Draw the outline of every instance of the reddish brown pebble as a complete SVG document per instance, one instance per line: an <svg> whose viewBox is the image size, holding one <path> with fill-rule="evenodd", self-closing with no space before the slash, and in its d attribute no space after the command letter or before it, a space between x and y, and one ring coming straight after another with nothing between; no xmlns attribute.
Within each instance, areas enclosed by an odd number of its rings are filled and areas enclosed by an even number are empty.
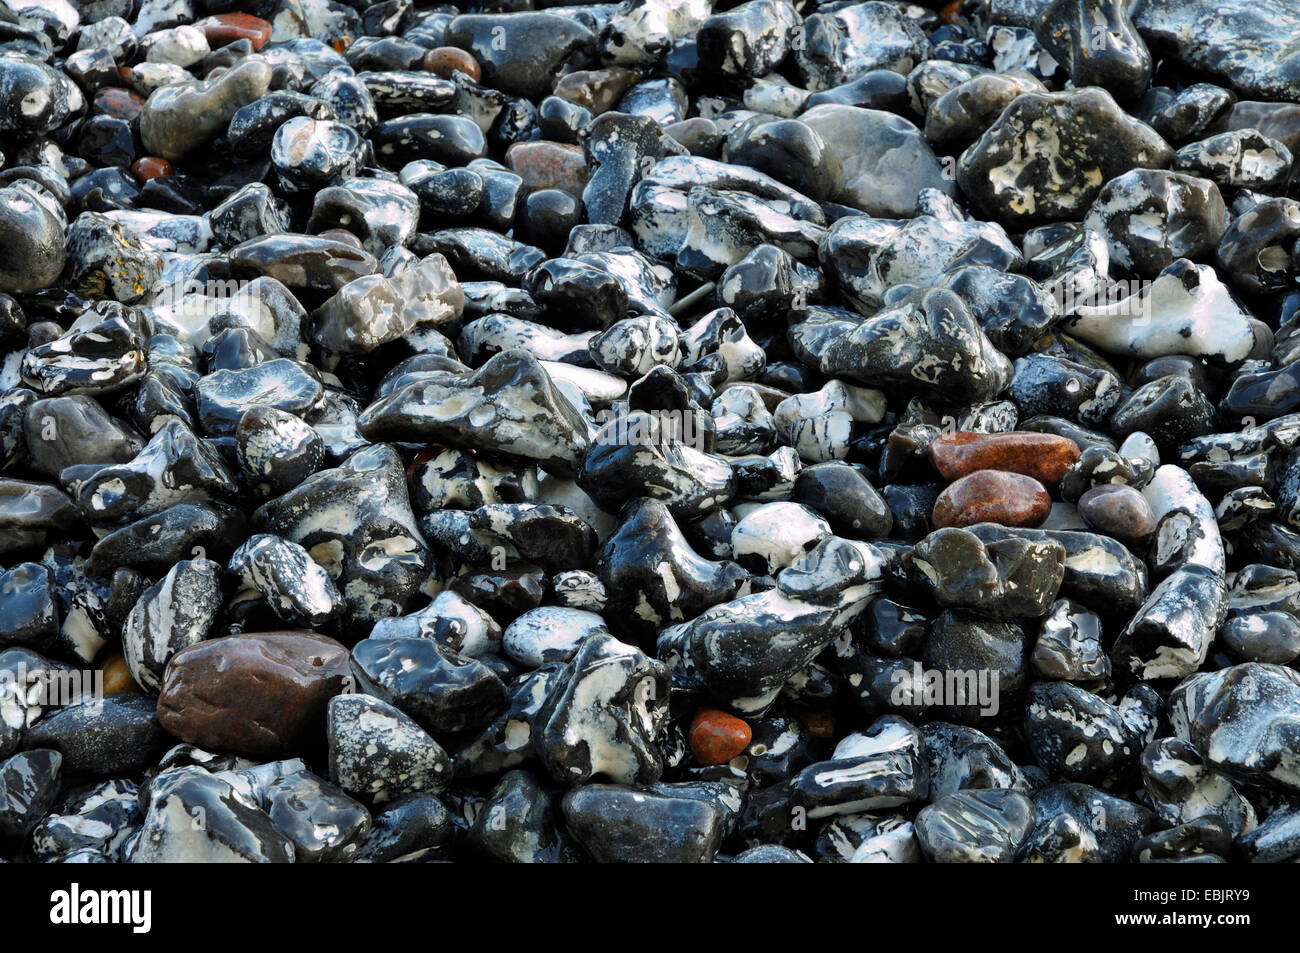
<svg viewBox="0 0 1300 953"><path fill-rule="evenodd" d="M341 643L309 631L282 631L216 638L178 651L167 664L157 707L159 724L173 736L207 749L267 754L288 753L307 738L323 737L325 709L330 698L342 692L349 677L349 652Z"/></svg>
<svg viewBox="0 0 1300 953"><path fill-rule="evenodd" d="M208 17L198 21L195 26L203 31L210 47L215 49L241 39L249 39L255 51L259 51L269 40L272 32L272 25L265 20L246 13L227 13Z"/></svg>
<svg viewBox="0 0 1300 953"><path fill-rule="evenodd" d="M929 444L929 455L933 464L946 480L952 481L980 470L999 470L1026 475L1048 485L1055 485L1080 457L1080 447L1072 440L1055 434L1016 431L992 434L959 431L941 434Z"/></svg>
<svg viewBox="0 0 1300 953"><path fill-rule="evenodd" d="M145 101L141 96L127 89L116 87L105 87L96 92L93 101L91 113L97 115L108 115L131 122L137 121L143 112Z"/></svg>
<svg viewBox="0 0 1300 953"><path fill-rule="evenodd" d="M965 527L984 521L1010 526L1033 527L1040 525L1047 517L1051 508L1051 497L1040 482L1022 474L998 470L980 470L953 482L938 496L933 511L933 525L935 529L950 527Z"/></svg>
<svg viewBox="0 0 1300 953"><path fill-rule="evenodd" d="M563 76L556 82L553 93L557 97L586 108L595 116L613 109L626 91L641 79L641 73L622 67L614 66L608 68L576 71Z"/></svg>
<svg viewBox="0 0 1300 953"><path fill-rule="evenodd" d="M345 229L337 228L328 229L319 233L319 237L348 244L356 248L362 248L363 244L359 238L353 233Z"/></svg>
<svg viewBox="0 0 1300 953"><path fill-rule="evenodd" d="M689 738L692 750L698 762L705 766L725 764L742 753L752 739L752 732L748 724L743 720L719 710L705 708L698 711L692 721Z"/></svg>
<svg viewBox="0 0 1300 953"><path fill-rule="evenodd" d="M173 170L170 162L162 158L149 156L140 158L132 165L131 170L136 177L143 182L171 174Z"/></svg>
<svg viewBox="0 0 1300 953"><path fill-rule="evenodd" d="M108 695L125 691L139 691L138 687L130 673L129 668L120 650L116 650L107 657L101 666L101 670L103 674L103 694Z"/></svg>
<svg viewBox="0 0 1300 953"><path fill-rule="evenodd" d="M476 59L468 52L455 47L438 47L428 51L423 58L423 69L439 76L450 79L453 73L458 71L464 73L476 82L481 78L481 68Z"/></svg>
<svg viewBox="0 0 1300 953"><path fill-rule="evenodd" d="M587 165L581 148L577 146L546 141L517 142L505 152L505 165L523 179L531 190L558 189L580 199L587 180Z"/></svg>

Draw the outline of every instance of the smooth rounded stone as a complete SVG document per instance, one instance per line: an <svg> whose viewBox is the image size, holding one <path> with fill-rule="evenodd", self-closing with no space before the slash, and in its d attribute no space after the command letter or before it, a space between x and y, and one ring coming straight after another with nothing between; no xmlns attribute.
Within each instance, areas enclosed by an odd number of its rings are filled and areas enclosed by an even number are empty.
<svg viewBox="0 0 1300 953"><path fill-rule="evenodd" d="M554 606L546 606L527 611L518 617L505 628L502 638L502 649L508 658L527 668L536 668L548 662L559 661L567 662L586 639L594 635L609 633L604 621L597 612Z"/></svg>
<svg viewBox="0 0 1300 953"><path fill-rule="evenodd" d="M343 611L343 600L330 576L300 545L269 534L255 534L247 539L232 555L227 569L238 579L240 587L232 599L241 607L251 602L264 602L280 620L289 625L316 628L324 625Z"/></svg>
<svg viewBox="0 0 1300 953"><path fill-rule="evenodd" d="M886 715L871 723L864 731L848 735L839 741L830 759L810 765L794 776L790 782L792 802L805 809L809 818L848 815L894 807L926 799L929 782L927 764L923 754L921 733L912 725L898 716Z"/></svg>
<svg viewBox="0 0 1300 953"><path fill-rule="evenodd" d="M359 850L354 861L362 863L390 863L436 861L442 859L455 831L451 815L436 795L429 794L410 794L395 798L386 809L373 813L371 834Z"/></svg>
<svg viewBox="0 0 1300 953"><path fill-rule="evenodd" d="M1155 516L1145 497L1136 489L1131 486L1111 483L1095 486L1085 492L1077 502L1079 514L1091 528L1127 543L1139 544L1149 538L1156 528Z"/></svg>
<svg viewBox="0 0 1300 953"><path fill-rule="evenodd" d="M541 263L528 271L524 281L524 289L556 322L572 328L605 328L628 315L629 309L627 293L615 275L592 265L566 258L554 258Z"/></svg>
<svg viewBox="0 0 1300 953"><path fill-rule="evenodd" d="M450 782L451 762L445 750L405 713L377 698L362 694L342 694L329 700L326 726L329 748L329 778L346 792L375 805L383 804L405 795L425 791L434 794L442 793Z"/></svg>
<svg viewBox="0 0 1300 953"><path fill-rule="evenodd" d="M998 349L1010 357L1029 352L1060 319L1061 307L1057 299L1057 288L1044 286L1022 276L1004 273L984 265L968 265L948 271L937 280L937 284L959 294L985 333Z"/></svg>
<svg viewBox="0 0 1300 953"><path fill-rule="evenodd" d="M350 678L347 650L335 640L309 632L284 631L232 636L205 641L177 652L167 666L157 704L158 721L169 734L206 748L261 754L288 752L321 729L328 700L342 691Z"/></svg>
<svg viewBox="0 0 1300 953"><path fill-rule="evenodd" d="M804 20L802 42L795 50L795 61L804 87L812 91L828 90L859 78L872 70L889 69L905 75L928 55L929 44L921 27L896 8L882 2L867 2L826 13L815 13Z"/></svg>
<svg viewBox="0 0 1300 953"><path fill-rule="evenodd" d="M80 850L95 850L114 860L120 860L122 847L142 819L142 810L137 785L127 780L111 780L96 784L81 786L64 795L31 833L31 851L33 858L46 862L51 862Z"/></svg>
<svg viewBox="0 0 1300 953"><path fill-rule="evenodd" d="M1236 655L1246 661L1286 665L1300 655L1300 622L1289 612L1270 611L1241 614L1228 619L1219 629L1218 639Z"/></svg>
<svg viewBox="0 0 1300 953"><path fill-rule="evenodd" d="M41 483L6 478L0 478L0 555L6 555L32 548L43 548L51 536L63 534L76 523L77 511L72 500L56 487Z"/></svg>
<svg viewBox="0 0 1300 953"><path fill-rule="evenodd" d="M692 753L701 765L708 766L725 764L744 752L752 739L752 731L744 720L715 709L701 708L692 718L689 731L689 741Z"/></svg>
<svg viewBox="0 0 1300 953"><path fill-rule="evenodd" d="M141 40L140 49L147 62L166 63L174 64L183 68L195 65L211 52L211 48L203 31L191 25L183 25L150 33Z"/></svg>
<svg viewBox="0 0 1300 953"><path fill-rule="evenodd" d="M580 194L589 222L595 224L617 224L623 218L632 188L645 173L648 166L663 155L661 125L650 117L632 115L627 112L609 112L599 116L580 132L583 154L590 177Z"/></svg>
<svg viewBox="0 0 1300 953"><path fill-rule="evenodd" d="M345 628L363 633L376 619L401 615L427 577L431 557L411 511L403 467L395 451L385 444L356 451L337 468L318 471L291 491L263 505L251 518L255 531L271 533L302 546L329 573L346 604Z"/></svg>
<svg viewBox="0 0 1300 953"><path fill-rule="evenodd" d="M141 594L122 625L122 648L133 679L145 692L159 692L166 663L180 650L203 641L217 620L222 604L221 583L221 567L213 561L200 558L178 562L164 578Z"/></svg>
<svg viewBox="0 0 1300 953"><path fill-rule="evenodd" d="M1230 853L1234 841L1226 824L1217 817L1203 817L1195 821L1151 834L1138 841L1133 847L1133 858L1136 863L1193 861L1204 859L1211 862Z"/></svg>
<svg viewBox="0 0 1300 953"><path fill-rule="evenodd" d="M241 510L224 503L206 503L180 503L166 508L155 515L139 519L102 537L92 549L88 569L100 573L111 573L118 567L136 567L159 576L164 575L178 560L191 557L197 545L212 557L225 558L240 541L231 537L243 533L246 521Z"/></svg>
<svg viewBox="0 0 1300 953"><path fill-rule="evenodd" d="M664 758L654 739L667 716L668 666L607 634L595 633L581 643L533 722L534 749L553 780L567 786L582 785L599 776L620 784L648 784L658 780L664 771Z"/></svg>
<svg viewBox="0 0 1300 953"><path fill-rule="evenodd" d="M446 449L425 459L417 459L411 468L410 481L412 506L417 513L426 513L445 508L475 509L486 504L534 502L538 496L537 475L535 469L499 465L456 449Z"/></svg>
<svg viewBox="0 0 1300 953"><path fill-rule="evenodd" d="M288 232L290 224L288 208L264 183L254 182L240 188L227 197L210 212L210 223L214 240L220 246L230 248L258 237Z"/></svg>
<svg viewBox="0 0 1300 953"><path fill-rule="evenodd" d="M39 651L47 651L59 632L59 611L55 599L54 579L49 568L41 564L29 562L19 564L0 574L0 642L9 645L25 645Z"/></svg>
<svg viewBox="0 0 1300 953"><path fill-rule="evenodd" d="M371 818L365 807L332 784L304 771L275 779L263 794L261 801L273 824L293 842L296 862L345 862L354 858L370 832Z"/></svg>
<svg viewBox="0 0 1300 953"><path fill-rule="evenodd" d="M84 109L85 99L80 89L65 75L35 57L12 51L0 60L0 130L23 137L39 136L53 131Z"/></svg>
<svg viewBox="0 0 1300 953"><path fill-rule="evenodd" d="M597 541L596 532L581 516L567 506L526 502L522 503L489 503L480 507L470 516L469 527L492 535L507 543L522 559L539 564L550 573L589 563Z"/></svg>
<svg viewBox="0 0 1300 953"><path fill-rule="evenodd" d="M1157 169L1138 169L1129 170L1105 183L1083 218L1084 226L1101 234L1107 242L1112 262L1145 276L1154 275L1180 258L1203 258L1217 245L1226 228L1226 208L1217 186L1208 179Z"/></svg>
<svg viewBox="0 0 1300 953"><path fill-rule="evenodd" d="M1248 293L1279 291L1289 287L1294 276L1300 269L1295 250L1296 239L1300 234L1300 203L1284 198L1261 200L1232 220L1224 233L1216 254L1216 260L1231 277L1233 284Z"/></svg>
<svg viewBox="0 0 1300 953"><path fill-rule="evenodd" d="M566 66L583 67L595 39L591 31L576 19L555 14L530 11L517 13L457 16L446 26L445 37L447 45L457 47L471 54L481 67L483 85L510 95L538 101L550 92L557 76Z"/></svg>
<svg viewBox="0 0 1300 953"><path fill-rule="evenodd" d="M1097 197L1106 182L1130 170L1166 166L1172 158L1172 149L1152 129L1125 114L1108 92L1096 87L1057 92L1024 94L1011 103L993 125L961 155L957 169L957 182L983 213L1011 225L1024 226L1062 219L1080 218ZM1030 135L1054 142L1051 159L1036 151L1025 151L1023 144Z"/></svg>
<svg viewBox="0 0 1300 953"><path fill-rule="evenodd" d="M771 73L790 52L792 38L801 21L795 9L783 0L751 0L723 13L717 13L703 21L696 35L696 42L702 66L732 77L760 77Z"/></svg>
<svg viewBox="0 0 1300 953"><path fill-rule="evenodd" d="M978 470L951 483L939 496L935 503L932 520L935 529L953 526L961 527L983 522L990 522L1012 526L1038 526L1045 520L1051 507L1050 497L1041 483L1031 477L999 470Z"/></svg>
<svg viewBox="0 0 1300 953"><path fill-rule="evenodd" d="M482 804L470 830L471 841L480 850L496 860L507 863L574 863L582 860L582 854L564 828L554 799L527 770L514 770L505 773Z"/></svg>
<svg viewBox="0 0 1300 953"><path fill-rule="evenodd" d="M604 585L596 574L586 570L570 570L556 575L552 581L553 594L558 605L564 608L590 611L598 614L606 608L608 598Z"/></svg>
<svg viewBox="0 0 1300 953"><path fill-rule="evenodd" d="M324 392L315 367L291 360L278 358L249 367L235 370L218 370L200 379L196 389L199 415L206 433L214 437L233 436L244 413L257 406L271 407L303 418L318 408Z"/></svg>
<svg viewBox="0 0 1300 953"><path fill-rule="evenodd" d="M1174 738L1165 738L1150 743L1141 754L1141 764L1143 784L1161 821L1170 826L1188 824L1206 817L1214 818L1225 825L1234 837L1250 832L1257 823L1254 809L1225 776L1207 768L1196 748L1189 742Z"/></svg>
<svg viewBox="0 0 1300 953"><path fill-rule="evenodd" d="M534 141L513 143L506 152L504 160L510 170L521 177L529 189L560 189L579 199L588 182L588 168L581 149L577 145L555 142Z"/></svg>
<svg viewBox="0 0 1300 953"><path fill-rule="evenodd" d="M353 648L352 669L356 683L364 692L400 709L435 738L483 727L504 704L506 697L505 686L493 671L482 662L445 648L437 640L422 637L387 636L364 639Z"/></svg>
<svg viewBox="0 0 1300 953"><path fill-rule="evenodd" d="M614 513L630 498L644 496L664 502L676 517L704 515L732 498L736 490L735 477L731 467L724 459L701 451L680 440L674 431L683 431L675 422L661 423L661 417L638 409L615 417L598 431L577 471L576 482L603 510Z"/></svg>
<svg viewBox="0 0 1300 953"><path fill-rule="evenodd" d="M715 562L701 557L689 544L665 503L643 499L629 502L620 515L619 528L605 540L595 557L595 567L607 593L611 620L639 634L649 634L667 624L680 623L706 609L736 597L747 578L742 568L733 562Z"/></svg>
<svg viewBox="0 0 1300 953"><path fill-rule="evenodd" d="M1121 398L1121 385L1114 374L1106 370L1048 354L1032 354L1016 359L1009 392L1020 411L1022 420L1040 414L1064 413L1085 426L1095 426L1105 422ZM1085 446L1076 439L1080 447Z"/></svg>
<svg viewBox="0 0 1300 953"><path fill-rule="evenodd" d="M891 536L894 519L885 500L858 468L842 462L826 462L801 469L796 479L791 498L826 519L835 533L853 539L871 539Z"/></svg>
<svg viewBox="0 0 1300 953"><path fill-rule="evenodd" d="M295 845L272 821L269 815L247 797L242 797L227 778L192 765L163 772L149 783L148 804L138 837L129 846L127 859L132 863L263 862L291 863L295 858Z"/></svg>
<svg viewBox="0 0 1300 953"><path fill-rule="evenodd" d="M810 551L822 540L831 535L831 525L810 509L798 503L768 503L746 514L733 528L731 541L734 558L743 563L753 563L771 575L790 565L801 556Z"/></svg>
<svg viewBox="0 0 1300 953"><path fill-rule="evenodd" d="M438 325L447 323L459 316L464 306L464 295L450 266L442 255L434 253L400 270L395 276L367 275L349 282L312 314L312 338L325 350L339 354L366 353L404 336L420 325Z"/></svg>
<svg viewBox="0 0 1300 953"><path fill-rule="evenodd" d="M405 184L381 179L348 177L333 186L322 189L315 194L307 229L319 232L335 227L345 227L360 238L364 249L379 258L394 247L408 244L415 236L419 214L419 199Z"/></svg>
<svg viewBox="0 0 1300 953"><path fill-rule="evenodd" d="M823 605L792 599L778 589L769 589L739 597L706 610L689 622L662 631L657 650L660 657L693 670L717 698L728 700L732 708L743 713L765 708L788 679L806 666L835 638L836 628L829 624L840 612L839 605ZM781 640L771 639L773 631L785 632Z"/></svg>
<svg viewBox="0 0 1300 953"><path fill-rule="evenodd" d="M1241 855L1252 863L1293 862L1296 855L1300 853L1300 819L1294 811L1283 808L1275 811L1255 829L1238 838L1236 842L1240 849Z"/></svg>
<svg viewBox="0 0 1300 953"><path fill-rule="evenodd" d="M36 826L54 805L59 793L62 767L62 755L56 751L34 747L18 753L0 763L0 830L0 843L24 842Z"/></svg>
<svg viewBox="0 0 1300 953"><path fill-rule="evenodd" d="M116 693L85 703L63 708L43 718L25 733L23 743L27 749L45 748L61 752L63 759L63 770L66 775L104 778L132 776L154 765L166 745L166 736L156 715L154 699L142 693L128 691Z"/></svg>
<svg viewBox="0 0 1300 953"><path fill-rule="evenodd" d="M1236 377L1220 405L1223 413L1253 420L1268 420L1295 412L1300 406L1297 396L1300 392L1300 360L1275 369L1259 364L1250 364Z"/></svg>
<svg viewBox="0 0 1300 953"><path fill-rule="evenodd" d="M1152 87L1134 106L1135 114L1150 125L1169 142L1178 145L1190 142L1206 132L1211 125L1235 103L1237 96L1225 88L1207 83L1193 83L1176 92L1167 87Z"/></svg>
<svg viewBox="0 0 1300 953"><path fill-rule="evenodd" d="M1111 353L1149 359L1173 355L1206 356L1217 363L1234 364L1248 357L1256 346L1257 338L1250 314L1237 303L1226 285L1219 280L1212 267L1178 259L1163 269L1156 278L1134 295L1098 304L1083 304L1063 326L1071 335Z"/></svg>
<svg viewBox="0 0 1300 953"><path fill-rule="evenodd" d="M279 126L272 140L270 155L282 190L288 193L312 191L338 179L353 175L357 169L363 141L353 128L343 123L313 119L306 116L294 116Z"/></svg>
<svg viewBox="0 0 1300 953"><path fill-rule="evenodd" d="M986 541L969 530L957 528L941 528L930 534L912 548L903 558L904 567L928 588L941 606L977 608L999 618L1011 618L1023 616L1041 617L1049 611L1064 578L1065 546L1048 536L1026 539L1011 535Z"/></svg>
<svg viewBox="0 0 1300 953"><path fill-rule="evenodd" d="M80 315L60 337L26 350L20 366L23 383L40 393L49 396L110 393L138 381L147 371L148 326L140 313L111 301L100 301Z"/></svg>
<svg viewBox="0 0 1300 953"><path fill-rule="evenodd" d="M259 404L248 408L240 417L234 433L238 463L247 484L263 497L277 496L299 485L321 467L324 454L324 442L317 431L297 416L274 407Z"/></svg>
<svg viewBox="0 0 1300 953"><path fill-rule="evenodd" d="M406 616L378 620L370 634L372 638L403 636L432 638L449 649L469 657L486 657L498 652L501 646L501 627L486 612L451 589L447 589L437 595L429 605L415 613Z"/></svg>
<svg viewBox="0 0 1300 953"><path fill-rule="evenodd" d="M593 360L604 370L630 378L641 377L658 365L677 366L681 359L680 331L670 319L654 315L644 315L616 321L590 340L589 349Z"/></svg>
<svg viewBox="0 0 1300 953"><path fill-rule="evenodd" d="M411 113L379 123L370 133L376 157L381 163L390 168L399 169L409 162L422 159L437 161L448 165L461 166L487 153L487 142L482 130L470 119L460 116L425 113Z"/></svg>
<svg viewBox="0 0 1300 953"><path fill-rule="evenodd" d="M1087 784L1072 782L1054 782L1034 793L1035 826L1021 852L1021 860L1033 863L1081 862L1122 863L1129 861L1135 844L1155 827L1155 816L1149 809Z"/></svg>
<svg viewBox="0 0 1300 953"><path fill-rule="evenodd" d="M1112 662L1118 670L1127 671L1131 677L1145 680L1186 677L1194 672L1205 662L1215 630L1226 608L1226 589L1222 576L1202 566L1192 564L1176 570L1151 591L1150 595L1117 638L1111 650Z"/></svg>
<svg viewBox="0 0 1300 953"><path fill-rule="evenodd" d="M1270 192L1283 186L1291 172L1293 156L1284 144L1253 129L1241 129L1218 134L1184 146L1175 153L1171 166L1172 170L1211 179L1222 189L1246 189Z"/></svg>
<svg viewBox="0 0 1300 953"><path fill-rule="evenodd" d="M1075 682L1095 682L1109 677L1111 670L1110 660L1101 644L1102 622L1098 616L1069 599L1058 599L1042 622L1042 627L1030 657L1034 673L1044 678Z"/></svg>
<svg viewBox="0 0 1300 953"><path fill-rule="evenodd" d="M994 348L958 295L934 288L895 307L886 308L831 343L820 356L820 370L828 376L844 376L867 385L884 388L897 387L908 393L959 402L977 401L991 398L1004 388L1010 376L1009 361Z"/></svg>
<svg viewBox="0 0 1300 953"><path fill-rule="evenodd" d="M980 862L985 863L1010 863L1032 829L1034 821L1034 805L1023 793L1007 790L985 790L981 791L958 791L946 795L921 810L915 820L915 836L926 859L936 863Z"/></svg>
<svg viewBox="0 0 1300 953"><path fill-rule="evenodd" d="M975 728L942 722L929 722L921 727L929 769L929 797L935 801L961 790L1028 790L1028 785L1022 771L992 738Z"/></svg>
<svg viewBox="0 0 1300 953"><path fill-rule="evenodd" d="M608 784L590 784L568 791L561 800L561 808L569 833L597 863L710 863L725 833L725 813L715 803L685 794L677 794L671 785L660 791L645 790Z"/></svg>
<svg viewBox="0 0 1300 953"><path fill-rule="evenodd" d="M61 471L70 466L100 463L105 464L128 462L143 446L142 439L129 428L108 414L97 401L86 395L36 400L27 406L23 427L33 465L49 477L56 478Z"/></svg>
<svg viewBox="0 0 1300 953"><path fill-rule="evenodd" d="M1222 11L1204 0L1180 0L1151 9L1146 3L1134 10L1134 22L1153 45L1171 51L1171 56L1182 65L1222 79L1242 93L1255 98L1295 102L1300 94L1300 61L1285 40L1300 29L1300 15L1283 0L1263 0L1257 3L1237 3Z"/></svg>
<svg viewBox="0 0 1300 953"><path fill-rule="evenodd" d="M830 181L827 198L874 216L905 219L915 213L917 193L932 188L949 195L955 194L951 176L946 176L922 134L914 125L902 117L883 111L836 104L825 104L811 107L800 115L798 120L823 142L819 161L825 164Z"/></svg>
<svg viewBox="0 0 1300 953"><path fill-rule="evenodd" d="M182 159L225 130L236 112L242 107L258 99L267 92L273 74L270 65L261 59L248 57L214 79L165 86L151 93L140 120L141 139L148 153L173 161Z"/></svg>
<svg viewBox="0 0 1300 953"><path fill-rule="evenodd" d="M401 386L368 406L359 418L360 429L367 438L445 441L511 458L536 461L564 473L580 461L588 448L587 426L567 398L562 395L538 360L524 350L512 349L496 354L468 378L449 372L431 374Z"/></svg>
<svg viewBox="0 0 1300 953"><path fill-rule="evenodd" d="M878 423L884 416L884 395L882 391L849 385L837 380L831 380L818 391L808 394L796 394L780 402L773 413L773 419L777 432L797 450L801 459L814 463L822 463L847 456L854 425Z"/></svg>
<svg viewBox="0 0 1300 953"><path fill-rule="evenodd" d="M1068 438L1052 434L1025 432L1009 432L988 434L966 431L940 433L929 445L928 455L937 470L948 481L958 480L980 470L994 470L1022 474L1049 486L1056 485L1081 455L1078 445Z"/></svg>
<svg viewBox="0 0 1300 953"><path fill-rule="evenodd" d="M23 186L21 183L0 188L0 246L5 250L0 259L0 290L5 292L26 293L40 290L54 282L62 271L65 260L64 225L59 216L33 194L33 190Z"/></svg>
<svg viewBox="0 0 1300 953"><path fill-rule="evenodd" d="M763 396L757 389L749 385L739 384L725 387L712 401L711 411L717 431L714 441L714 451L733 456L770 453L777 442L778 434L772 414L768 412Z"/></svg>
<svg viewBox="0 0 1300 953"><path fill-rule="evenodd" d="M306 234L285 233L261 235L244 241L230 250L228 254L232 267L254 275L272 278L294 291L303 290L330 293L336 292L353 279L378 272L378 264L374 257L353 245Z"/></svg>
<svg viewBox="0 0 1300 953"><path fill-rule="evenodd" d="M214 49L242 40L248 40L254 52L259 50L271 39L272 25L265 20L247 13L235 12L228 12L208 16L195 22L194 27L202 31L210 46Z"/></svg>
<svg viewBox="0 0 1300 953"><path fill-rule="evenodd" d="M930 103L925 115L924 131L926 139L934 148L950 149L965 145L977 138L994 122L1014 99L1025 92L1046 92L1042 83L1028 74L1012 74L988 73L974 76L944 93ZM810 99L810 105L817 105Z"/></svg>
<svg viewBox="0 0 1300 953"><path fill-rule="evenodd" d="M832 164L834 160L827 152L827 144L819 134L803 121L760 114L735 126L726 137L723 153L725 161L757 169L815 199L828 199L833 183Z"/></svg>
<svg viewBox="0 0 1300 953"><path fill-rule="evenodd" d="M1248 783L1260 784L1286 792L1300 791L1300 776L1294 760L1295 704L1300 695L1300 680L1290 668L1262 663L1248 663L1227 668L1208 690L1190 724L1191 739L1209 768Z"/></svg>
<svg viewBox="0 0 1300 953"><path fill-rule="evenodd" d="M1154 477L1142 490L1157 519L1157 531L1150 557L1153 569L1160 572L1191 566L1199 566L1218 576L1223 576L1226 561L1223 541L1209 502L1196 486L1187 472L1176 466L1165 465L1158 468Z"/></svg>
<svg viewBox="0 0 1300 953"><path fill-rule="evenodd" d="M1054 778L1111 786L1136 772L1138 755L1155 736L1161 709L1160 697L1148 686L1140 685L1129 690L1116 706L1069 682L1037 682L1030 689L1025 708L1024 728L1030 749L1037 763Z"/></svg>
<svg viewBox="0 0 1300 953"><path fill-rule="evenodd" d="M1152 57L1130 17L1130 0L1056 0L1044 8L1033 25L1035 36L1049 54L1069 73L1072 84L1078 88L1093 86L1103 87L1121 99L1130 99L1144 91L1149 84L1153 70Z"/></svg>

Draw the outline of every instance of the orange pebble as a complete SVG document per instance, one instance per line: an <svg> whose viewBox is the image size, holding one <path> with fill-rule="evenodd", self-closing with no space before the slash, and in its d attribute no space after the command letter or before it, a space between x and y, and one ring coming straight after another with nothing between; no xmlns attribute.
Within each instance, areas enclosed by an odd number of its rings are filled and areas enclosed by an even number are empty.
<svg viewBox="0 0 1300 953"><path fill-rule="evenodd" d="M742 753L748 745L752 737L751 729L745 721L722 711L706 708L698 710L692 722L689 735L691 748L700 764L705 766L725 764Z"/></svg>
<svg viewBox="0 0 1300 953"><path fill-rule="evenodd" d="M171 163L160 157L147 156L139 159L131 166L131 171L142 182L171 174L173 170Z"/></svg>
<svg viewBox="0 0 1300 953"><path fill-rule="evenodd" d="M105 695L126 691L138 691L138 687L130 673L126 660L120 651L114 651L104 662L101 667L104 682L103 689Z"/></svg>
<svg viewBox="0 0 1300 953"><path fill-rule="evenodd" d="M227 13L207 17L197 22L194 26L203 31L211 48L215 49L241 39L249 39L253 46L254 51L260 50L270 39L272 32L272 25L266 20L244 13Z"/></svg>
<svg viewBox="0 0 1300 953"><path fill-rule="evenodd" d="M455 71L463 72L476 82L481 78L481 68L476 59L468 52L455 47L439 47L430 50L424 55L423 64L425 70L449 79Z"/></svg>

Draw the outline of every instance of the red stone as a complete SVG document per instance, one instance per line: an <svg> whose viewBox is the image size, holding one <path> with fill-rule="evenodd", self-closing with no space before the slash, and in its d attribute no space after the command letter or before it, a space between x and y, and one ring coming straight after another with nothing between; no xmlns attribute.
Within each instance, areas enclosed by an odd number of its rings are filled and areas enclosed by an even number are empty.
<svg viewBox="0 0 1300 953"><path fill-rule="evenodd" d="M600 69L574 71L559 78L554 86L553 95L588 109L595 117L614 108L627 90L643 77L640 73L623 67L613 66Z"/></svg>
<svg viewBox="0 0 1300 953"><path fill-rule="evenodd" d="M805 726L814 737L819 739L828 740L834 737L835 727L835 718L830 712L809 712L803 716L802 720Z"/></svg>
<svg viewBox="0 0 1300 953"><path fill-rule="evenodd" d="M423 58L423 69L450 80L455 71L463 72L476 82L481 78L481 67L475 58L467 51L454 47L438 47L428 51Z"/></svg>
<svg viewBox="0 0 1300 953"><path fill-rule="evenodd" d="M939 495L934 507L932 520L934 528L965 527L984 521L1010 526L1036 527L1046 520L1051 508L1051 498L1041 483L1025 475L997 470L980 470L953 482Z"/></svg>
<svg viewBox="0 0 1300 953"><path fill-rule="evenodd" d="M210 47L214 50L241 39L247 39L251 41L254 51L258 51L270 40L272 30L271 24L265 20L246 13L227 13L208 17L198 21L194 26L203 31Z"/></svg>
<svg viewBox="0 0 1300 953"><path fill-rule="evenodd" d="M108 115L131 122L137 122L144 109L145 99L130 90L119 87L105 87L96 92L93 100L91 113L97 115Z"/></svg>
<svg viewBox="0 0 1300 953"><path fill-rule="evenodd" d="M564 191L580 199L588 179L586 162L581 148L574 145L545 141L515 142L505 153L505 165L519 175L532 190L557 189Z"/></svg>
<svg viewBox="0 0 1300 953"><path fill-rule="evenodd" d="M131 169L134 175L142 182L171 174L173 170L171 163L164 159L157 157L147 156L139 159L132 165Z"/></svg>
<svg viewBox="0 0 1300 953"><path fill-rule="evenodd" d="M1073 440L1055 434L1016 431L992 434L959 431L940 434L929 444L929 456L936 469L950 482L980 470L1000 470L1026 475L1050 486L1055 485L1080 457L1080 448Z"/></svg>
<svg viewBox="0 0 1300 953"><path fill-rule="evenodd" d="M704 708L697 712L691 724L689 738L692 750L698 762L705 766L725 764L742 753L748 745L752 737L751 729L745 721L719 710Z"/></svg>
<svg viewBox="0 0 1300 953"><path fill-rule="evenodd" d="M167 663L157 707L159 724L172 735L206 749L261 754L289 753L305 741L324 738L325 710L330 698L342 692L350 676L348 649L333 639L308 631L282 631L225 637L205 641L178 651Z"/></svg>

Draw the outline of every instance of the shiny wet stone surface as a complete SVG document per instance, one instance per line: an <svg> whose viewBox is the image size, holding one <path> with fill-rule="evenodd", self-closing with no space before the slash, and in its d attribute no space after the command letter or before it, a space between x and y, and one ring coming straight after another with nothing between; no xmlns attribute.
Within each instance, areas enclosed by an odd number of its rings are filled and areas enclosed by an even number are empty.
<svg viewBox="0 0 1300 953"><path fill-rule="evenodd" d="M1295 861L1300 855L1300 198L1300 16L1291 0L970 0L948 3L650 0L589 4L171 0L12 0L0 23L0 862L918 863Z"/></svg>

